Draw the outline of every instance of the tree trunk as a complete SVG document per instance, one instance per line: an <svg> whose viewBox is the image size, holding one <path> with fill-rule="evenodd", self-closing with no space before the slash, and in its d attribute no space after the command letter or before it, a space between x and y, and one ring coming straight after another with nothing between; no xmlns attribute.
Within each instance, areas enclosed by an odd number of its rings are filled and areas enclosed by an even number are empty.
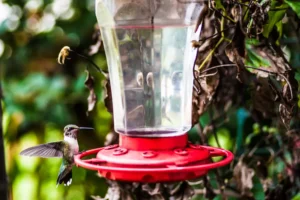
<svg viewBox="0 0 300 200"><path fill-rule="evenodd" d="M3 132L2 121L3 112L2 107L2 98L3 98L2 94L2 90L1 83L0 84L0 195L1 199L8 199L7 180L5 164L4 144Z"/></svg>

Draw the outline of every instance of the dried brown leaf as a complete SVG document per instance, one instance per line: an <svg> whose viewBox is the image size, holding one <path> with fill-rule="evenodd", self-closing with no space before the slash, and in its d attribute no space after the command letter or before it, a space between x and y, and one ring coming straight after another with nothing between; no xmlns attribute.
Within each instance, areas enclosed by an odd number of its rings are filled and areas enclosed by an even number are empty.
<svg viewBox="0 0 300 200"><path fill-rule="evenodd" d="M285 126L288 128L291 120L293 116L292 114L293 114L288 108L287 106L283 104L279 104L279 111L281 119Z"/></svg>
<svg viewBox="0 0 300 200"><path fill-rule="evenodd" d="M214 94L219 84L219 79L220 77L218 71L217 71L214 73L212 72L213 75L211 76L204 77L199 80L201 87L202 90L207 94L207 98L210 100Z"/></svg>
<svg viewBox="0 0 300 200"><path fill-rule="evenodd" d="M89 95L87 99L88 103L87 115L93 110L95 106L97 101L97 97L95 93L94 84L94 79L90 74L88 70L86 70L87 76L85 81L85 85L89 90Z"/></svg>
<svg viewBox="0 0 300 200"><path fill-rule="evenodd" d="M111 132L106 135L105 141L104 145L106 146L114 144L117 144L119 140L119 136L118 133L117 133L113 130ZM113 129L113 127L111 128Z"/></svg>
<svg viewBox="0 0 300 200"><path fill-rule="evenodd" d="M212 100L217 88L219 84L219 72L218 74L216 70L216 73L212 73L212 75L211 76L203 77L199 78L200 95L195 90L193 93L193 99L192 104L193 102L192 120L192 124L194 125L198 122L199 118L206 110ZM197 72L196 75L197 77ZM207 75L202 75L205 76Z"/></svg>
<svg viewBox="0 0 300 200"><path fill-rule="evenodd" d="M254 170L246 165L240 160L235 167L233 172L233 176L237 183L237 186L240 191L241 191L242 195L244 195L251 196L252 194L250 190L253 188L253 183L252 179L255 174Z"/></svg>
<svg viewBox="0 0 300 200"><path fill-rule="evenodd" d="M101 34L98 26L96 24L95 30L93 35L92 37L94 41L95 39L95 43L89 47L89 53L88 53L90 56L95 54L98 53L98 52L100 48L102 43Z"/></svg>
<svg viewBox="0 0 300 200"><path fill-rule="evenodd" d="M172 184L165 184L165 187L167 187L170 194L174 200L187 200L192 199L195 193L193 188L186 182L185 181L183 182Z"/></svg>
<svg viewBox="0 0 300 200"><path fill-rule="evenodd" d="M100 38L94 45L90 46L89 53L87 54L92 55L93 55L97 53L98 52L100 48L102 43Z"/></svg>
<svg viewBox="0 0 300 200"><path fill-rule="evenodd" d="M160 183L156 183L153 189L153 186L152 188L150 184L146 184L142 185L142 190L148 193L149 195L158 200L164 200L164 198L162 194L162 188Z"/></svg>
<svg viewBox="0 0 300 200"><path fill-rule="evenodd" d="M253 110L259 111L262 115L265 118L269 118L275 116L276 116L276 105L277 105L275 101L277 94L270 88L268 79L266 78L258 78L255 83L254 87L252 91L252 102Z"/></svg>
<svg viewBox="0 0 300 200"><path fill-rule="evenodd" d="M105 88L104 91L104 102L107 109L109 113L113 114L112 96L110 82L110 80L108 79L104 81Z"/></svg>

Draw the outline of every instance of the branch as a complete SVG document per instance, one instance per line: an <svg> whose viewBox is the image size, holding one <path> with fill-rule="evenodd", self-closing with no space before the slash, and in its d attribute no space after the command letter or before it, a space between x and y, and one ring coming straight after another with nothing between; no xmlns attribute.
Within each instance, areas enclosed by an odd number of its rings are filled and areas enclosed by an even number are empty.
<svg viewBox="0 0 300 200"><path fill-rule="evenodd" d="M242 196L236 192L232 190L226 189L222 191L218 189L213 189L213 192L216 194L223 194L224 196L237 198L241 198ZM195 194L199 194L202 195L206 194L206 189L196 189L194 190Z"/></svg>

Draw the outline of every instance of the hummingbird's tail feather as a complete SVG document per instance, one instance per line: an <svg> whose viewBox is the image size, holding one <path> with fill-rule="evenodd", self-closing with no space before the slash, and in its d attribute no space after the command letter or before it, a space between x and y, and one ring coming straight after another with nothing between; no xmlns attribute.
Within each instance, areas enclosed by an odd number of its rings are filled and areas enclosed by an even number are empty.
<svg viewBox="0 0 300 200"><path fill-rule="evenodd" d="M65 186L69 186L72 182L72 166L63 166L62 164L61 169L59 175L58 174L57 183L56 181L57 187L59 183L60 184L64 183Z"/></svg>

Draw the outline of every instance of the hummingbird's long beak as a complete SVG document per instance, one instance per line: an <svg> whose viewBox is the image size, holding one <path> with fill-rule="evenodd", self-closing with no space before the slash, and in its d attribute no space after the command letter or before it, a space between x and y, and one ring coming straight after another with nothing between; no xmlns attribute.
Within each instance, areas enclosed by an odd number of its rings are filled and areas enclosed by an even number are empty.
<svg viewBox="0 0 300 200"><path fill-rule="evenodd" d="M94 130L94 128L90 127L79 127L79 130Z"/></svg>

